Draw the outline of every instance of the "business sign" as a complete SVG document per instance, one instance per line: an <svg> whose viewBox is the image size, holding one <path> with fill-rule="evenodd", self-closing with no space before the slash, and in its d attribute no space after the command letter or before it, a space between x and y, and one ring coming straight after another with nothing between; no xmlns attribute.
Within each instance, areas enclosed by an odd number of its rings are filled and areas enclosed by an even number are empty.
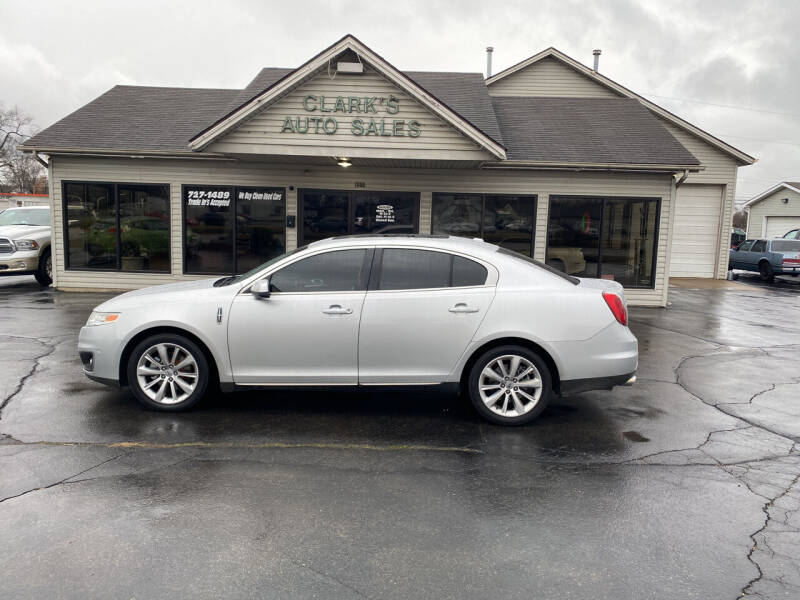
<svg viewBox="0 0 800 600"><path fill-rule="evenodd" d="M399 137L420 137L422 133L422 124L416 119L407 120L398 117L401 110L400 100L395 95L383 96L338 96L334 97L309 94L304 97L302 103L303 110L308 114L304 116L285 116L280 133L335 135L338 132L349 132L352 136Z"/></svg>
<svg viewBox="0 0 800 600"><path fill-rule="evenodd" d="M212 207L219 209L229 207L234 197L237 201L284 202L284 188L276 188L234 187L203 186L185 186L184 191L185 202L187 206Z"/></svg>

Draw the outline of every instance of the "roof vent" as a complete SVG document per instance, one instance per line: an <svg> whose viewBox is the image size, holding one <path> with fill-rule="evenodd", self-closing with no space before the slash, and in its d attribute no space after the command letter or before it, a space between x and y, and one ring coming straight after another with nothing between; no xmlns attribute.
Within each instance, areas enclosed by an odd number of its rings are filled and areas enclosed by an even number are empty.
<svg viewBox="0 0 800 600"><path fill-rule="evenodd" d="M486 79L490 78L492 74L492 59L493 47L490 46L486 48L487 61L486 72Z"/></svg>
<svg viewBox="0 0 800 600"><path fill-rule="evenodd" d="M601 49L594 49L592 53L594 57L594 64L593 69L595 72L599 72L599 59L602 52Z"/></svg>
<svg viewBox="0 0 800 600"><path fill-rule="evenodd" d="M337 72L343 73L360 74L364 72L363 63L359 62L337 62Z"/></svg>

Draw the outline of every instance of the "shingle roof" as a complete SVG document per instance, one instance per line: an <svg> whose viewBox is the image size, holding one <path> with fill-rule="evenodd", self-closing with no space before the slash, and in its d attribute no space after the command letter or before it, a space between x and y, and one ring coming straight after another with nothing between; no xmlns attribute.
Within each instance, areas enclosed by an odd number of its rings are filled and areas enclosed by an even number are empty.
<svg viewBox="0 0 800 600"><path fill-rule="evenodd" d="M459 73L409 72L407 76L486 134L506 146L508 160L584 163L695 165L699 163L660 123L650 112L634 99L490 97L481 74ZM26 147L98 150L187 151L190 139L292 71L288 69L264 69L242 90L117 86L27 141Z"/></svg>
<svg viewBox="0 0 800 600"><path fill-rule="evenodd" d="M575 163L648 164L659 165L700 165L699 161L671 135L661 123L636 99L619 98L493 97L492 101L501 129L509 160Z"/></svg>
<svg viewBox="0 0 800 600"><path fill-rule="evenodd" d="M132 150L188 151L188 140L220 116L233 108L242 90L168 88L129 86L116 86L99 97L26 141L26 147Z"/></svg>

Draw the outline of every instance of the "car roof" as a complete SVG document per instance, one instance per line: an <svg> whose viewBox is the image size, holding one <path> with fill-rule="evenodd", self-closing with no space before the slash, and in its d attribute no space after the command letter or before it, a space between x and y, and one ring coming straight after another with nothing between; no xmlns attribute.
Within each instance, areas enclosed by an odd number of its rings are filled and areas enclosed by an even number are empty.
<svg viewBox="0 0 800 600"><path fill-rule="evenodd" d="M433 234L361 234L357 235L338 236L316 241L309 244L309 249L318 249L357 245L374 246L386 246L397 245L448 250L470 254L487 256L498 251L498 246L486 242L478 238L468 238L453 236Z"/></svg>

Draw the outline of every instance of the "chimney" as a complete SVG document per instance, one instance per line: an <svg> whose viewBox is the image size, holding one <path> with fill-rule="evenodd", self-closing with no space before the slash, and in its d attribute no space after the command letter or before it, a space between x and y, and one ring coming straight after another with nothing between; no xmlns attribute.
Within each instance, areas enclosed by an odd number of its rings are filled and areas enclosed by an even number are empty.
<svg viewBox="0 0 800 600"><path fill-rule="evenodd" d="M492 59L493 47L490 46L486 48L487 57L486 76L487 80L492 74Z"/></svg>
<svg viewBox="0 0 800 600"><path fill-rule="evenodd" d="M593 70L596 72L600 71L599 70L599 60L601 53L601 49L594 49L592 53L594 57L594 65Z"/></svg>

